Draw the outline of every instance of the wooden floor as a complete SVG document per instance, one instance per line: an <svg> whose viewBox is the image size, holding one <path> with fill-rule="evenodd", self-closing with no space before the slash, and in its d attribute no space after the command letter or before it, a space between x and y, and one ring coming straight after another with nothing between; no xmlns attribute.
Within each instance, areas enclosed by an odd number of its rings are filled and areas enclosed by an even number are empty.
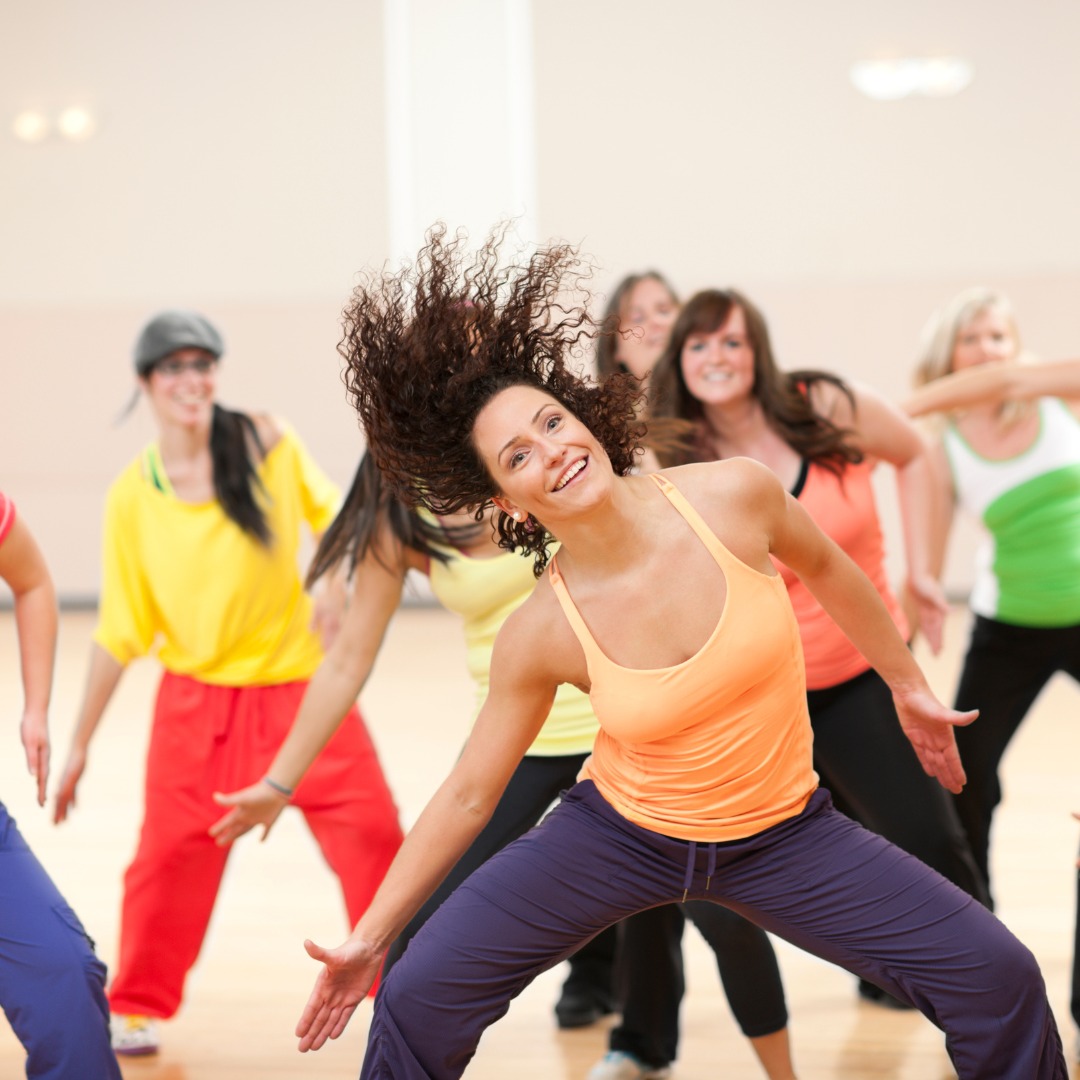
<svg viewBox="0 0 1080 1080"><path fill-rule="evenodd" d="M164 1049L156 1059L123 1064L125 1080L345 1080L357 1076L370 1006L358 1013L342 1039L316 1054L297 1055L292 1029L310 990L316 967L301 949L304 936L335 945L347 934L340 893L296 815L286 815L265 846L247 836L234 852L203 956L192 974L182 1012L163 1028ZM34 803L16 737L20 705L12 618L0 614L0 713L5 723L0 753L0 793L36 852L80 915L109 965L115 963L121 875L134 846L140 818L140 784L155 666L145 661L130 669L96 739L74 818L55 829ZM1080 690L1064 680L1051 685L1012 747L1006 765L1007 801L999 815L994 852L999 914L1040 959L1070 1057L1076 1035L1067 1011L1077 844L1080 827L1069 814L1080 807ZM413 608L396 617L362 704L407 825L452 761L465 735L472 702L456 620L438 610ZM942 1080L952 1075L938 1031L917 1014L897 1013L856 1002L852 977L779 942L778 947L789 1000L796 1061L802 1079ZM550 1014L560 980L555 970L533 984L485 1038L468 1074L471 1080L580 1080L606 1048L606 1025L571 1033L559 1033ZM706 948L691 929L686 940L689 991L683 1008L683 1040L676 1080L752 1080L762 1075L731 1018ZM55 770L59 772L82 683L93 615L74 612L63 617L53 715ZM951 696L966 620L958 613L950 624L949 653L936 662L921 656L940 696ZM5 1025L0 1025L0 1079L22 1076L22 1051Z"/></svg>

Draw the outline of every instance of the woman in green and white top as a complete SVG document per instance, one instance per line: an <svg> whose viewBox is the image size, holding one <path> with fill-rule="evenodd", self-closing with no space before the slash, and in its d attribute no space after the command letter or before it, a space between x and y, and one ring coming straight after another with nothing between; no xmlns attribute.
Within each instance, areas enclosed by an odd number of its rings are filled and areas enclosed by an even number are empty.
<svg viewBox="0 0 1080 1080"><path fill-rule="evenodd" d="M1072 408L1080 408L1080 363L1019 364L1020 344L1010 304L1002 294L976 287L961 293L935 315L926 328L917 380L923 386L906 405L910 414L944 413L938 456L943 509L938 558L942 558L955 504L981 520L987 535L979 554L970 604L975 619L956 698L956 708L981 710L978 722L956 733L968 780L956 803L975 856L989 882L989 840L992 816L1002 796L998 769L1005 750L1040 691L1058 670L1080 681L1080 423Z"/></svg>

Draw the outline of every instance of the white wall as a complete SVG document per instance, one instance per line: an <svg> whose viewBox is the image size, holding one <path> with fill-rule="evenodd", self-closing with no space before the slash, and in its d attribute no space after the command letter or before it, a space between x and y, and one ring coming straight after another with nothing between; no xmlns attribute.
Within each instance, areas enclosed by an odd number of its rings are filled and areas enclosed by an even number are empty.
<svg viewBox="0 0 1080 1080"><path fill-rule="evenodd" d="M7 0L0 8L0 484L19 501L43 543L64 595L93 596L97 580L97 523L105 484L150 434L145 414L111 427L131 388L130 346L142 320L161 305L194 305L219 323L227 339L221 396L228 403L287 415L336 479L347 482L361 443L338 382L338 314L357 270L406 254L435 216L481 233L498 218L517 214L526 240L573 239L598 261L598 291L632 269L658 265L686 295L701 286L736 283L757 300L769 316L782 364L826 366L902 395L919 329L931 309L958 288L980 280L1011 291L1029 344L1047 356L1076 354L1075 296L1080 285L1080 220L1074 191L1080 158L1075 112L1080 96L1080 8L1071 0L882 3L878 0L772 1L751 5L730 0L454 0L193 1L182 6L142 0ZM855 95L846 78L853 59L888 52L962 52L976 64L976 81L957 99L874 104ZM101 130L87 143L19 144L8 133L11 116L31 104L54 110L76 100L98 110ZM962 589L970 554L962 543L949 576Z"/></svg>
<svg viewBox="0 0 1080 1080"><path fill-rule="evenodd" d="M381 5L373 0L300 5L273 0L198 0L182 5L123 0L13 0L0 6L0 178L0 364L0 482L17 500L42 541L62 594L75 599L96 593L100 504L106 484L151 434L143 410L118 429L111 422L132 393L131 346L142 321L162 306L191 306L207 312L227 340L220 395L227 404L281 413L295 425L336 480L347 482L362 445L354 420L343 405L335 350L340 309L362 264L387 258ZM30 105L54 111L73 101L88 104L101 116L98 136L80 145L53 139L34 147L9 136L10 117Z"/></svg>

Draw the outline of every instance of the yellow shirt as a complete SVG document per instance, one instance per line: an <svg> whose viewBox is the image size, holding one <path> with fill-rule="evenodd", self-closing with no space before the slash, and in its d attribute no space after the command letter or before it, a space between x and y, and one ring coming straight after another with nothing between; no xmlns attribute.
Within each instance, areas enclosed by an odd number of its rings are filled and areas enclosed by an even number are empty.
<svg viewBox="0 0 1080 1080"><path fill-rule="evenodd" d="M531 593L537 582L532 572L533 560L509 551L486 558L471 558L449 547L447 564L432 558L430 569L431 589L441 605L463 617L468 669L477 687L477 711L486 698L489 688L490 668L495 638L504 621ZM592 748L598 725L588 697L575 687L565 684L558 688L551 712L536 739L527 752L531 756L555 756L588 753Z"/></svg>
<svg viewBox="0 0 1080 1080"><path fill-rule="evenodd" d="M321 533L333 518L339 494L292 431L287 430L256 469L267 494L264 501L272 542L266 548L227 517L217 500L197 505L178 500L167 483L156 446L150 446L110 485L105 508L101 602L94 640L123 665L158 646L158 656L165 669L213 684L233 686L267 685L310 678L322 658L320 643L310 628L312 603L302 587L297 563L301 521Z"/></svg>

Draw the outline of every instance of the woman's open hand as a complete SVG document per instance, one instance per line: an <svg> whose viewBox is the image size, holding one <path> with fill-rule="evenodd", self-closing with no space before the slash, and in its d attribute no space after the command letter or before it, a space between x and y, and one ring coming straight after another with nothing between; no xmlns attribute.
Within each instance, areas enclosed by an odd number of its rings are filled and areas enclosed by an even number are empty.
<svg viewBox="0 0 1080 1080"><path fill-rule="evenodd" d="M209 832L219 846L226 846L257 825L263 825L261 840L265 840L282 810L288 803L288 798L275 790L262 780L237 792L226 794L214 792L213 798L218 805L232 809L210 827Z"/></svg>
<svg viewBox="0 0 1080 1080"><path fill-rule="evenodd" d="M958 712L943 706L925 686L916 689L894 692L894 699L902 727L926 773L935 778L948 790L955 794L959 793L967 780L956 745L954 728L972 723L978 717L978 711Z"/></svg>
<svg viewBox="0 0 1080 1080"><path fill-rule="evenodd" d="M327 1041L341 1035L359 1003L364 999L379 973L383 957L362 943L350 938L343 945L333 949L324 949L307 939L304 944L308 954L325 965L320 972L295 1032L300 1041L298 1049L302 1052L320 1049Z"/></svg>

